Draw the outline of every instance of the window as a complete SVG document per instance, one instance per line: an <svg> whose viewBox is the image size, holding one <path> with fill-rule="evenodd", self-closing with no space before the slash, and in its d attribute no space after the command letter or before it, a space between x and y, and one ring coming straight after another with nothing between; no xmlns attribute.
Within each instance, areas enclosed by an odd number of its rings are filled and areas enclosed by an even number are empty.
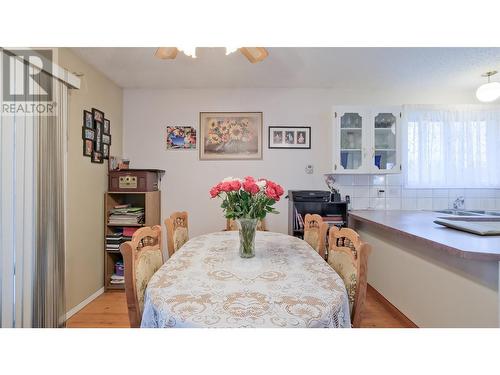
<svg viewBox="0 0 500 375"><path fill-rule="evenodd" d="M403 124L403 155L405 186L412 188L450 188L457 187L461 188L478 187L500 187L500 107L464 106L451 108L419 107L405 107L405 120Z"/></svg>

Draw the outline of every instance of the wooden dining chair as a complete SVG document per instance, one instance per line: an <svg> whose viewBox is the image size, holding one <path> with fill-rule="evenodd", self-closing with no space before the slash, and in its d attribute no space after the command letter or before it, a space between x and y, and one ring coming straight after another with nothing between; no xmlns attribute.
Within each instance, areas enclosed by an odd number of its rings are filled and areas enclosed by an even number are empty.
<svg viewBox="0 0 500 375"><path fill-rule="evenodd" d="M323 259L325 258L326 237L328 229L328 224L324 222L321 216L317 214L306 214L304 220L304 235L303 239L312 247L316 250Z"/></svg>
<svg viewBox="0 0 500 375"><path fill-rule="evenodd" d="M165 224L167 231L167 245L169 257L171 257L174 253L176 251L189 240L188 231L188 213L184 211L182 212L175 212L170 215L170 217L165 220Z"/></svg>
<svg viewBox="0 0 500 375"><path fill-rule="evenodd" d="M234 231L238 230L238 227L236 221L232 219L227 219L226 224L226 231ZM267 231L265 219L261 219L263 220L259 220L257 224L257 231Z"/></svg>
<svg viewBox="0 0 500 375"><path fill-rule="evenodd" d="M124 264L125 285L128 313L131 327L134 328L140 326L144 303L144 294L149 281L155 272L160 268L163 263L163 257L161 249L161 227L159 225L151 227L144 227L137 230L134 234L131 241L127 241L120 246L120 251L123 256Z"/></svg>
<svg viewBox="0 0 500 375"><path fill-rule="evenodd" d="M366 298L367 278L367 265L368 257L371 251L371 246L361 241L359 236L354 230L347 228L340 229L336 227L331 227L329 234L329 242L328 263L339 275L345 284L349 300L352 327L360 327L361 315Z"/></svg>

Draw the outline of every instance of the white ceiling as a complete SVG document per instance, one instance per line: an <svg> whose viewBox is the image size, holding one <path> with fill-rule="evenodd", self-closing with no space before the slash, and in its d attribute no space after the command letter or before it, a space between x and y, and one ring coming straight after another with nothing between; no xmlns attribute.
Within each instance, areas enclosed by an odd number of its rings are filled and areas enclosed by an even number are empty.
<svg viewBox="0 0 500 375"><path fill-rule="evenodd" d="M347 90L378 90L403 88L430 89L473 90L483 81L481 74L491 69L500 70L500 48L268 48L269 57L261 63L251 65L239 51L226 57L224 48L197 48L198 58L193 59L180 52L175 60L159 60L153 57L155 48L72 48L81 57L123 88L333 88Z"/></svg>

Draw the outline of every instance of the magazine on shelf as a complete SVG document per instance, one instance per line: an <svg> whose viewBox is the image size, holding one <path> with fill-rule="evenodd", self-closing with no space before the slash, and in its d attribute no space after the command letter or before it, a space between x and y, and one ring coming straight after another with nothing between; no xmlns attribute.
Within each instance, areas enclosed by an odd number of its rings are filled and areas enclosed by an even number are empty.
<svg viewBox="0 0 500 375"><path fill-rule="evenodd" d="M145 215L144 208L138 207L130 207L126 208L112 209L111 208L109 217L108 224L113 225L135 225L144 223Z"/></svg>
<svg viewBox="0 0 500 375"><path fill-rule="evenodd" d="M299 225L300 229L303 229L304 227L304 220L301 214L298 214L299 221Z"/></svg>
<svg viewBox="0 0 500 375"><path fill-rule="evenodd" d="M295 207L295 216L294 229L296 230L300 230L304 228L304 222L302 217L299 213L297 209Z"/></svg>
<svg viewBox="0 0 500 375"><path fill-rule="evenodd" d="M114 233L106 235L105 245L106 251L119 251L122 243L132 240L132 234L139 228L135 227L125 227ZM131 235L125 235L129 233Z"/></svg>

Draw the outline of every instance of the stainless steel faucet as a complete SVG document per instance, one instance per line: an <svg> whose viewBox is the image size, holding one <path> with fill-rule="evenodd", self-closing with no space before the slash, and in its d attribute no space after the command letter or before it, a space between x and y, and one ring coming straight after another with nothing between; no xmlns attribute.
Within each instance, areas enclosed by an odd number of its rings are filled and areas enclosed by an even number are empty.
<svg viewBox="0 0 500 375"><path fill-rule="evenodd" d="M453 209L457 210L458 209L464 209L465 203L465 198L462 196L460 196L456 198L453 204Z"/></svg>

